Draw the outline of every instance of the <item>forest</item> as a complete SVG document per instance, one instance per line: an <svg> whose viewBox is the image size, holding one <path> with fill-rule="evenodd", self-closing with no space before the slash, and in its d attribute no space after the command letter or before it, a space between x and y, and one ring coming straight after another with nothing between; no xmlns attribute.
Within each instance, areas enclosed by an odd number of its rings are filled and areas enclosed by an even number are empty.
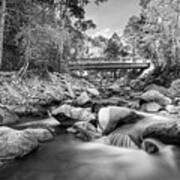
<svg viewBox="0 0 180 180"><path fill-rule="evenodd" d="M138 0L140 12L130 17L126 23L121 34L115 31L109 37L101 35L92 36L87 33L91 30L95 30L98 26L93 19L86 18L87 8L91 3L99 8L113 0L0 0L0 180L80 180L119 180L178 180L180 176L180 165L179 161L180 153L180 37L180 0ZM123 5L126 0L121 0ZM115 13L113 18L117 18Z"/></svg>

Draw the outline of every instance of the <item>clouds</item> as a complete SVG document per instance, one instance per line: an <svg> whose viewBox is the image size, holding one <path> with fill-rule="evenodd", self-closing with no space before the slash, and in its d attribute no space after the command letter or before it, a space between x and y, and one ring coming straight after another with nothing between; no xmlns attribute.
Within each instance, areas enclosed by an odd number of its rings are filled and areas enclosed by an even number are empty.
<svg viewBox="0 0 180 180"><path fill-rule="evenodd" d="M139 0L108 0L108 1L104 3L99 6L95 6L94 4L89 4L86 8L86 18L89 19L93 19L93 20L97 26L97 29L89 31L87 33L93 36L99 35L103 35L107 37L111 36L114 32L116 32L122 34L124 28L130 16L138 14L140 12L140 8L138 4L139 4Z"/></svg>

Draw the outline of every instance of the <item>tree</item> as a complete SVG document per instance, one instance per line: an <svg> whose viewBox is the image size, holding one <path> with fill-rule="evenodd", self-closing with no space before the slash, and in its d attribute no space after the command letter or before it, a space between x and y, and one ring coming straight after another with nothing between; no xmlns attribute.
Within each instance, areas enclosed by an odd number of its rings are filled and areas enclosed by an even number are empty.
<svg viewBox="0 0 180 180"><path fill-rule="evenodd" d="M5 24L6 10L6 0L2 0L1 5L1 12L0 27L0 70L2 66L3 49L4 35Z"/></svg>
<svg viewBox="0 0 180 180"><path fill-rule="evenodd" d="M54 67L60 67L61 60L70 55L69 51L71 48L76 46L75 43L79 44L80 41L75 41L72 40L77 39L82 32L89 28L94 28L95 26L92 20L85 20L85 12L84 7L92 1L83 0L79 1L79 0L72 1L68 0L22 0L7 0L6 11L6 17L4 40L5 53L3 58L5 59L3 66L9 68L9 65L15 69L17 69L22 66L20 73L24 74L29 67L31 68L41 63L40 67L47 69L49 63L54 64ZM91 2L100 3L107 0L94 0ZM11 58L8 54L12 54Z"/></svg>
<svg viewBox="0 0 180 180"><path fill-rule="evenodd" d="M122 44L120 40L120 38L118 34L116 33L114 33L110 39L108 41L107 48L105 49L105 53L107 57L107 58L112 59L117 59L119 57L120 53L120 51L123 45Z"/></svg>
<svg viewBox="0 0 180 180"><path fill-rule="evenodd" d="M168 1L160 0L140 0L140 4L142 7L141 17L134 17L130 18L129 22L125 29L124 34L130 42L133 38L136 41L134 45L137 50L139 54L146 58L152 59L154 63L158 66L162 66L162 64L169 66L169 64L175 64L179 63L178 61L179 57L178 57L179 39L180 35L179 31L180 29L179 25L180 9L180 1L176 0L166 0Z"/></svg>
<svg viewBox="0 0 180 180"><path fill-rule="evenodd" d="M152 61L156 68L156 75L167 77L172 73L174 77L176 73L179 74L180 60L180 27L179 25L180 21L180 0L141 0L140 4L142 7L141 15L130 19L128 24L125 29L124 34L130 44L136 49L136 53L140 55L144 58L149 59ZM168 80L164 78L164 81ZM133 43L134 39L136 41Z"/></svg>

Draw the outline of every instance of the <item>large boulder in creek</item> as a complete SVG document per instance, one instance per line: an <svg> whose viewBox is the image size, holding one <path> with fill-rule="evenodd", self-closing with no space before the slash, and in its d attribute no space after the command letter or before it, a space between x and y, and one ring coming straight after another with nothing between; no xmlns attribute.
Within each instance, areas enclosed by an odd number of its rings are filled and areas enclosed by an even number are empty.
<svg viewBox="0 0 180 180"><path fill-rule="evenodd" d="M85 108L75 107L65 104L55 109L51 112L53 117L54 117L60 122L62 126L68 126L66 127L72 126L75 122L80 121L90 121L95 119L95 116L89 109Z"/></svg>
<svg viewBox="0 0 180 180"><path fill-rule="evenodd" d="M0 127L0 156L1 160L9 160L13 159L17 157L22 157L28 154L32 151L38 147L38 141L37 137L30 133L26 131L15 130L7 127Z"/></svg>
<svg viewBox="0 0 180 180"><path fill-rule="evenodd" d="M22 157L28 154L37 148L39 144L39 142L43 142L49 140L50 140L54 137L53 136L47 129L40 129L42 128L34 129L17 130L7 127L3 126L1 127L0 128L0 160L10 160L18 157Z"/></svg>
<svg viewBox="0 0 180 180"><path fill-rule="evenodd" d="M172 121L171 123L161 123L147 127L143 134L143 138L152 138L157 139L166 144L172 144L180 146L180 122L176 121Z"/></svg>
<svg viewBox="0 0 180 180"><path fill-rule="evenodd" d="M105 135L111 132L116 129L116 127L120 126L124 124L129 123L136 122L137 118L139 118L136 113L132 110L128 108L115 106L106 106L108 107L104 107L99 110L98 115L99 127Z"/></svg>
<svg viewBox="0 0 180 180"><path fill-rule="evenodd" d="M103 135L109 135L117 130L119 131L117 133L130 136L133 141L139 147L141 143L143 139L142 140L142 135L146 129L148 127L154 124L171 122L171 119L158 115L146 113L122 107L111 106L107 106L109 107L101 108L98 114L99 128L101 131Z"/></svg>
<svg viewBox="0 0 180 180"><path fill-rule="evenodd" d="M140 96L140 99L146 102L154 102L158 103L163 106L165 106L172 103L172 100L159 92L160 91L153 90L149 90L145 92L145 93Z"/></svg>

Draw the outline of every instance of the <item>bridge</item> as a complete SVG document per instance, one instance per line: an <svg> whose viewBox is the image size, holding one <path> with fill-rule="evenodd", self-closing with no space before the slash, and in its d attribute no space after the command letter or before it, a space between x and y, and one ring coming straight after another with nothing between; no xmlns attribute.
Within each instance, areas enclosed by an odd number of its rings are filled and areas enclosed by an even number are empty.
<svg viewBox="0 0 180 180"><path fill-rule="evenodd" d="M133 58L133 61L128 58L124 59L113 60L109 61L104 58L83 58L79 59L75 60L77 61L70 62L68 66L70 70L109 70L126 69L145 69L149 67L150 65L150 63L145 61L135 59L135 61Z"/></svg>

